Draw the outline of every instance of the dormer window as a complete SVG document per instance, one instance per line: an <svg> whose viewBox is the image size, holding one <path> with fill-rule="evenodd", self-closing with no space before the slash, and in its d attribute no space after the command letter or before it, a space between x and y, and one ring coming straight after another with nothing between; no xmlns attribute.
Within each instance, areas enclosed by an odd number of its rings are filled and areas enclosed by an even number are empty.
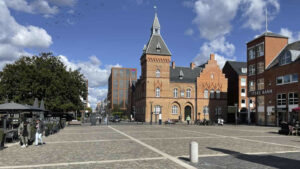
<svg viewBox="0 0 300 169"><path fill-rule="evenodd" d="M157 52L160 52L161 48L161 46L159 42L158 43L156 47Z"/></svg>
<svg viewBox="0 0 300 169"><path fill-rule="evenodd" d="M180 70L179 79L183 79L183 77L184 75L182 70Z"/></svg>
<svg viewBox="0 0 300 169"><path fill-rule="evenodd" d="M158 34L158 28L155 28L155 33Z"/></svg>
<svg viewBox="0 0 300 169"><path fill-rule="evenodd" d="M291 52L289 51L285 52L280 58L280 65L284 65L290 63L291 61Z"/></svg>
<svg viewBox="0 0 300 169"><path fill-rule="evenodd" d="M247 68L241 68L242 73L247 73Z"/></svg>

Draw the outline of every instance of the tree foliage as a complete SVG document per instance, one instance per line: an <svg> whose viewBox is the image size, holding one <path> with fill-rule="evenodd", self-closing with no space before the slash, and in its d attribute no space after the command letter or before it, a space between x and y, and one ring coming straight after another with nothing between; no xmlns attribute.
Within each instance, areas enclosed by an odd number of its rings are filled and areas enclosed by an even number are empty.
<svg viewBox="0 0 300 169"><path fill-rule="evenodd" d="M80 98L86 98L87 94L87 87L86 82L82 74L78 70L72 71L71 69L67 70L65 65L60 61L58 57L53 56L52 53L42 53L38 56L34 56L30 57L26 56L22 57L13 64L7 64L0 73L0 98L2 102L6 99L20 103L33 105L34 98L38 98L39 100L44 99L46 109L56 112L63 112L82 109L84 104Z"/></svg>

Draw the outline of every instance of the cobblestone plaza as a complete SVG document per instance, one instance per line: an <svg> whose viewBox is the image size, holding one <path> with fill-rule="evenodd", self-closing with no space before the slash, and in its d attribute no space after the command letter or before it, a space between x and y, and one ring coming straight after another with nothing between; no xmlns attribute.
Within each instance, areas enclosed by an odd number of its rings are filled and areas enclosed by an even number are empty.
<svg viewBox="0 0 300 169"><path fill-rule="evenodd" d="M0 152L0 168L152 168L168 168L172 169L179 168L296 168L300 166L300 136L286 136L277 134L278 128L251 126L235 126L229 125L225 126L163 125L162 126L154 125L119 124L121 125L97 126L69 126L62 130L58 133L44 138L46 144L41 146L30 146L27 148L22 148L16 144L11 145ZM188 162L189 144L192 140L199 143L199 163L195 164Z"/></svg>

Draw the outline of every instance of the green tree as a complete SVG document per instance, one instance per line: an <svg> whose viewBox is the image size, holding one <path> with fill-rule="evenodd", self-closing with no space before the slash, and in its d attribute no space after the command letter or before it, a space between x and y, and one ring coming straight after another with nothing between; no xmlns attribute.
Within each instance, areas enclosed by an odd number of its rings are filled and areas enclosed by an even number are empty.
<svg viewBox="0 0 300 169"><path fill-rule="evenodd" d="M82 74L78 71L67 70L65 65L61 62L59 58L52 55L52 53L42 53L38 56L34 56L30 57L26 56L22 57L13 64L7 64L0 73L0 98L3 103L6 98L7 100L30 105L34 102L34 98L38 98L40 100L44 98L46 109L56 112L63 112L83 109L83 104L80 98L86 98L87 94L87 87L86 82Z"/></svg>

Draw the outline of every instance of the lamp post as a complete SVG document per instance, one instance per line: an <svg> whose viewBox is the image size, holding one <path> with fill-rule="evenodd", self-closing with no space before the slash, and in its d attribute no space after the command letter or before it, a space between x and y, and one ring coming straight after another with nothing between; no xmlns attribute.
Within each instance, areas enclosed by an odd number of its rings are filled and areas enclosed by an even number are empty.
<svg viewBox="0 0 300 169"><path fill-rule="evenodd" d="M152 115L153 117L152 104L153 102L151 100L150 104L151 102L150 115L151 115L150 119L150 123L152 126Z"/></svg>

